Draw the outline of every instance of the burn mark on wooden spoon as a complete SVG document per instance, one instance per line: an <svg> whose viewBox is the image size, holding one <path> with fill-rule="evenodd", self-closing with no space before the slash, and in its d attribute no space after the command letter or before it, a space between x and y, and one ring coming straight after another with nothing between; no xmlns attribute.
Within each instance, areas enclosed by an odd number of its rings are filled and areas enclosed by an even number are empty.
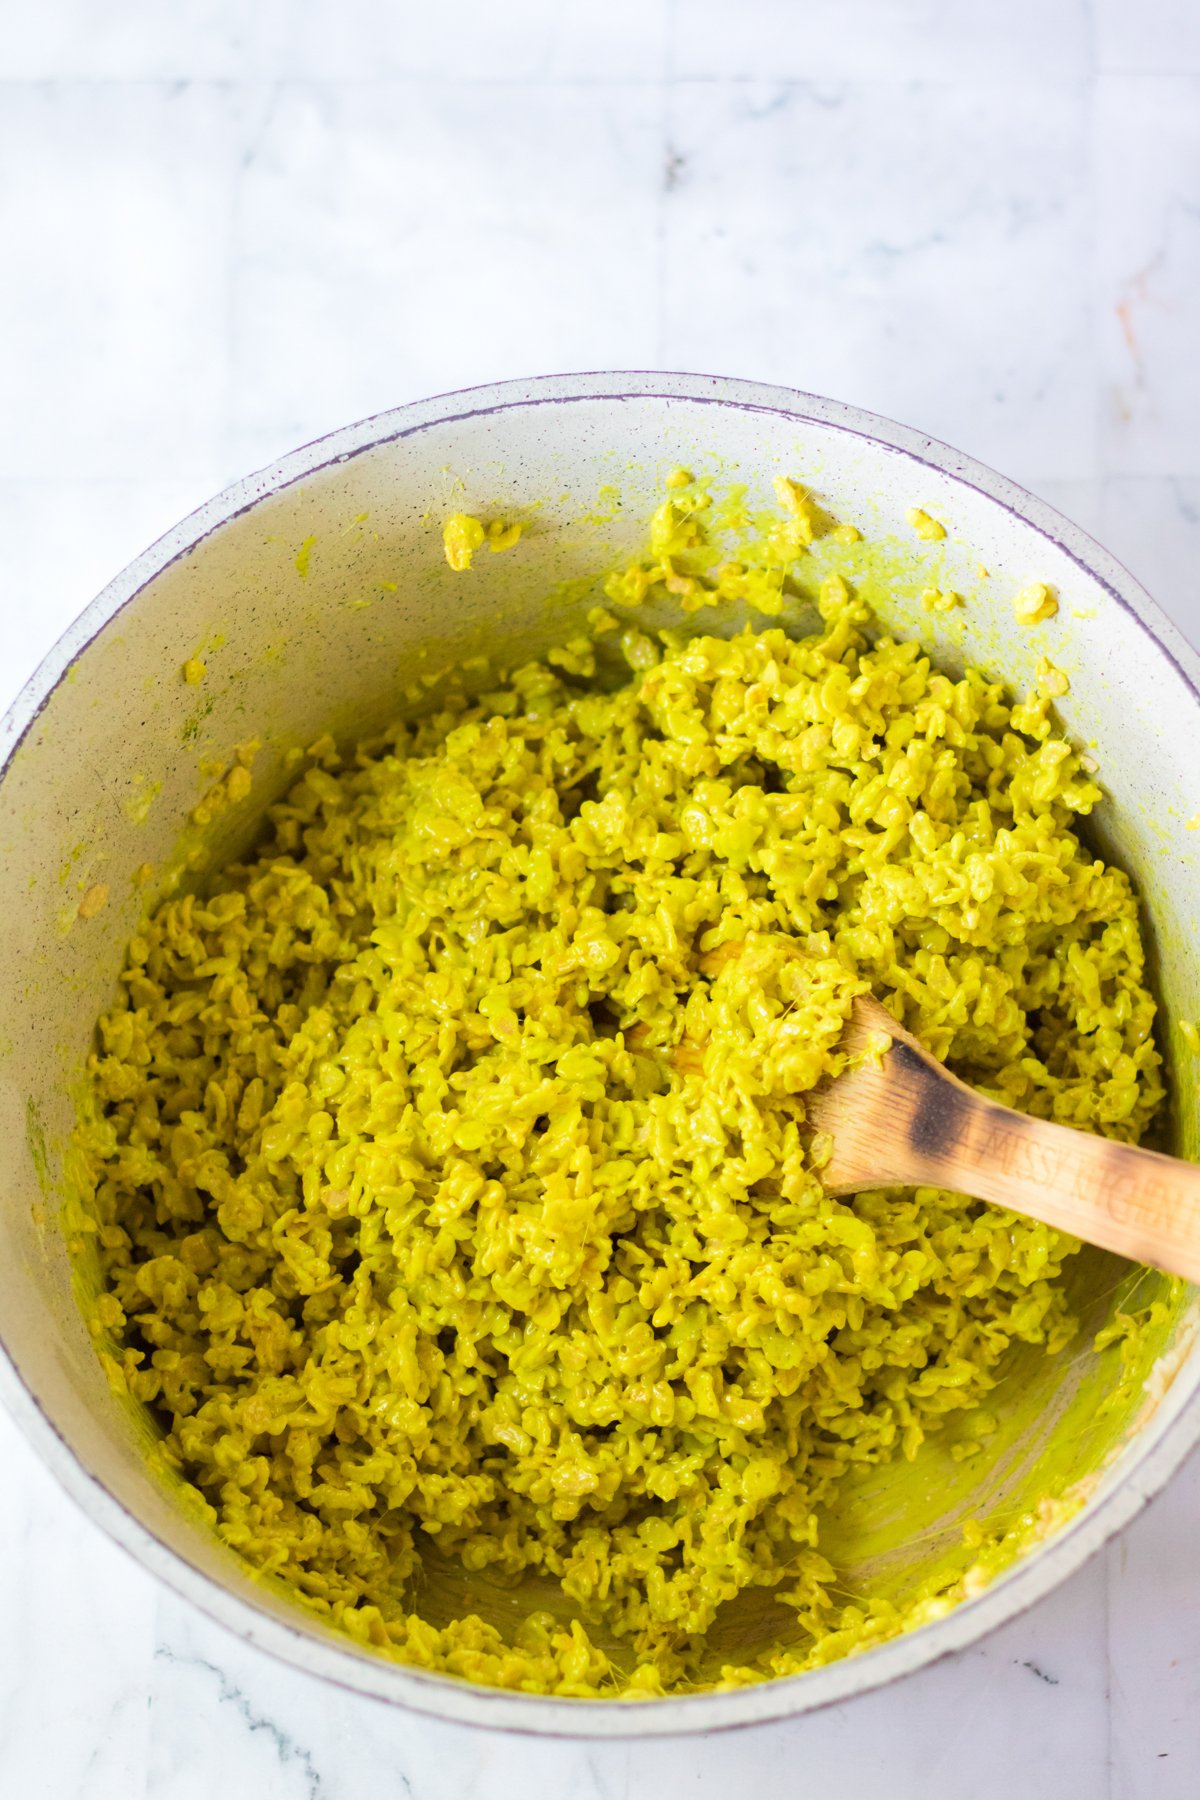
<svg viewBox="0 0 1200 1800"><path fill-rule="evenodd" d="M894 1043L889 1054L894 1065L906 1075L915 1078L917 1085L917 1103L908 1127L909 1143L914 1152L920 1156L934 1160L951 1155L966 1134L973 1099L949 1081L941 1080L916 1050L902 1041Z"/></svg>

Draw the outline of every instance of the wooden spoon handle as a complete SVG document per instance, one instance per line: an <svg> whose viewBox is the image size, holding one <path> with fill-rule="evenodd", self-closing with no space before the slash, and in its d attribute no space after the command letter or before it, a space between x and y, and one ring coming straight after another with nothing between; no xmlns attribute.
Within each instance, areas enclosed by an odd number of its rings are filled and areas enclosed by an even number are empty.
<svg viewBox="0 0 1200 1800"><path fill-rule="evenodd" d="M1200 1167L1148 1150L1134 1148L1076 1129L1036 1119L984 1099L956 1078L889 1020L893 1044L878 1065L866 1065L832 1085L838 1097L833 1154L821 1175L829 1192L842 1193L885 1183L938 1186L1002 1205L1124 1256L1200 1282ZM823 1125L818 1106L813 1123Z"/></svg>

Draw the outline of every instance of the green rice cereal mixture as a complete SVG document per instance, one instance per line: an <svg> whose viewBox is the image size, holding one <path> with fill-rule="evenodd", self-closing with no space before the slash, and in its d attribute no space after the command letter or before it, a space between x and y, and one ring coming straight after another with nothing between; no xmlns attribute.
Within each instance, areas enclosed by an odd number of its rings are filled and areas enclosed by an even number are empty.
<svg viewBox="0 0 1200 1800"><path fill-rule="evenodd" d="M159 906L140 928L89 1067L97 1115L85 1126L105 1290L94 1309L112 1383L157 1415L168 1460L201 1495L224 1542L353 1639L404 1662L510 1688L564 1695L654 1694L796 1672L889 1637L913 1619L885 1601L846 1594L822 1551L820 1524L852 1469L902 1458L987 1395L1013 1345L1059 1354L1074 1331L1059 1277L1076 1241L953 1192L892 1189L828 1198L806 1128L805 1095L843 1065L838 1043L854 996L870 991L970 1084L1030 1113L1135 1143L1163 1098L1134 892L1075 835L1101 794L1040 698L1020 705L975 668L952 680L916 644L887 637L836 575L822 584L818 634L649 635L629 608L665 588L691 607L732 593L775 611L780 584L767 566L680 576L662 520L651 556L613 579L595 630L624 653L623 685L595 681L594 641L582 641L353 749L317 743L249 859ZM431 1555L483 1586L537 1575L562 1590L567 1625L535 1610L507 1635L472 1614L436 1626L421 1615L422 1565ZM779 1648L700 1676L706 1635L724 1604L756 1587L780 1602Z"/></svg>

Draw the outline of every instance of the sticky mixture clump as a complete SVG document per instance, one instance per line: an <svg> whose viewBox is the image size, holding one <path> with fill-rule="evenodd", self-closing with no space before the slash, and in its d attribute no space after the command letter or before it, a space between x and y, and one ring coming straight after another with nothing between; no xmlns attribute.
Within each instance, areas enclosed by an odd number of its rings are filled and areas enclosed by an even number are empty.
<svg viewBox="0 0 1200 1800"><path fill-rule="evenodd" d="M1014 614L1021 625L1030 625L1042 622L1055 615L1059 610L1057 598L1044 583L1034 583L1018 592L1013 601Z"/></svg>
<svg viewBox="0 0 1200 1800"><path fill-rule="evenodd" d="M861 602L829 578L816 635L655 636L603 614L628 668L621 685L595 683L595 646L582 642L353 750L320 742L249 860L160 906L139 931L90 1067L98 1117L86 1127L105 1289L95 1309L112 1380L161 1419L166 1456L205 1499L223 1541L353 1638L408 1663L526 1691L595 1696L694 1687L719 1609L752 1587L778 1600L779 1642L702 1677L723 1686L803 1669L892 1635L912 1619L883 1598L847 1595L821 1545L848 1471L902 1457L985 1397L1014 1344L1059 1352L1074 1330L1058 1276L1076 1243L1032 1221L930 1188L827 1197L806 1128L805 1095L840 1063L839 1039L853 996L869 990L968 1082L1028 1112L1135 1142L1163 1097L1134 893L1075 833L1101 795L1040 701L1020 710L977 669L952 680L914 644L875 634ZM484 1588L535 1574L562 1598L506 1635L474 1615L422 1617L423 1568L437 1561ZM741 562L684 574L664 524L653 557L609 583L612 603L634 605L649 591L779 598L779 583ZM671 501L673 523L693 543L696 512Z"/></svg>
<svg viewBox="0 0 1200 1800"><path fill-rule="evenodd" d="M443 525L442 538L445 557L450 567L457 572L465 572L471 568L475 552L486 544L491 552L501 552L514 546L520 539L523 529L521 524L495 520L486 525L471 515L457 513L450 516Z"/></svg>

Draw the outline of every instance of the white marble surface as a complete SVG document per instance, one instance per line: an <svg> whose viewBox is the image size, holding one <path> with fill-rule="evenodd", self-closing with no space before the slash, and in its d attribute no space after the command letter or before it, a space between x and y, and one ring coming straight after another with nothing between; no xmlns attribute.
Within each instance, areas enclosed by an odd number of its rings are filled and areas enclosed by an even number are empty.
<svg viewBox="0 0 1200 1800"><path fill-rule="evenodd" d="M233 475L350 418L438 389L549 369L664 366L741 373L834 394L927 428L1023 480L1107 540L1195 640L1200 632L1200 5L1188 0L919 0L456 0L9 0L0 37L0 686L5 700L92 593L143 544ZM0 1418L0 1790L21 1800L303 1800L728 1796L982 1800L1183 1800L1200 1792L1200 1460L1115 1545L1032 1613L975 1649L884 1693L805 1722L699 1742L603 1747L497 1739L421 1722L322 1688L249 1652L154 1587L62 1499L9 1424Z"/></svg>

